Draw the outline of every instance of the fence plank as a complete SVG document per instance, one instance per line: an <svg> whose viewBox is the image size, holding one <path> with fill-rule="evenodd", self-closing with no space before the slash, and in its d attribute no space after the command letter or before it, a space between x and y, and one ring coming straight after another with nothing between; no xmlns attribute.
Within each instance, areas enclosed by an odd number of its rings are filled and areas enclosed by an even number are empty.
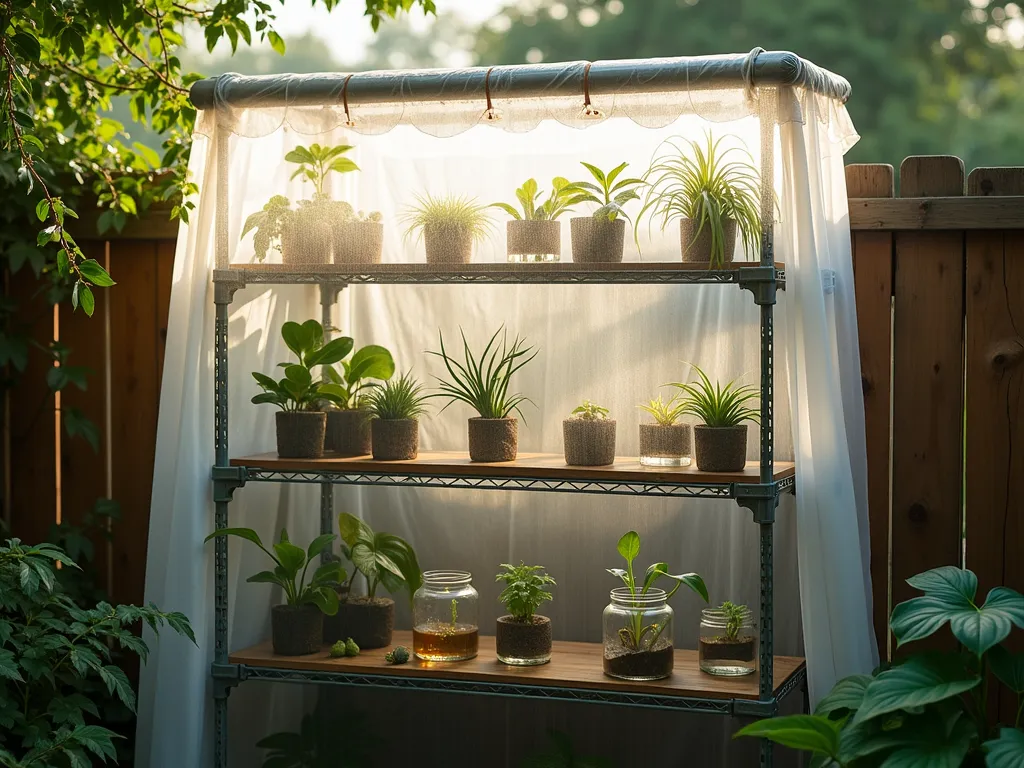
<svg viewBox="0 0 1024 768"><path fill-rule="evenodd" d="M897 232L896 237L896 270L894 294L892 476L892 598L893 605L918 594L904 583L908 577L932 567L961 563L961 451L963 352L963 306L964 236L962 232ZM901 195L906 197L951 196L964 194L963 163L956 157L910 157L901 166ZM935 639L933 646L943 646L952 642L951 635Z"/></svg>
<svg viewBox="0 0 1024 768"><path fill-rule="evenodd" d="M1024 592L1024 564L1019 555L1020 542L1024 541L1024 503L1017 487L1024 474L1024 358L1024 233L992 231L968 233L966 252L966 364L967 368L966 389L966 565L978 575L980 597L1001 584ZM1024 168L982 168L973 170L968 180L968 192L973 195L1019 195L1024 193ZM1000 722L1012 722L1016 711L1016 697L1005 691L1001 701L992 700L990 704L999 706ZM1012 633L1008 642L1017 652L1024 649L1019 633Z"/></svg>
<svg viewBox="0 0 1024 768"><path fill-rule="evenodd" d="M891 232L854 232L852 240L860 354L864 400L868 471L868 507L870 530L872 595L874 626L881 660L888 659L888 634L890 559L890 461L891 349L893 242ZM894 194L893 167L888 165L851 165L846 168L847 193L858 198L890 197Z"/></svg>

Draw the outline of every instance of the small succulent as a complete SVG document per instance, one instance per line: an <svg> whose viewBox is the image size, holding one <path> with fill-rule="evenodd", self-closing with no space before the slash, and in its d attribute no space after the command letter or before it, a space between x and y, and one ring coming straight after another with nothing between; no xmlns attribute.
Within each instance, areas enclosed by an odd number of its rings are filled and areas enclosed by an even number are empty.
<svg viewBox="0 0 1024 768"><path fill-rule="evenodd" d="M409 650L403 646L398 646L385 655L385 660L388 664L395 665L399 665L407 663L410 657Z"/></svg>
<svg viewBox="0 0 1024 768"><path fill-rule="evenodd" d="M359 655L360 651L359 647L352 638L347 638L345 642L345 655L348 657L354 657Z"/></svg>
<svg viewBox="0 0 1024 768"><path fill-rule="evenodd" d="M589 421L603 420L607 418L609 414L609 410L588 400L584 400L581 405L577 407L570 414L580 420Z"/></svg>
<svg viewBox="0 0 1024 768"><path fill-rule="evenodd" d="M338 640L332 646L329 652L330 657L334 658L349 657L354 657L360 654L359 646L350 637L345 640Z"/></svg>

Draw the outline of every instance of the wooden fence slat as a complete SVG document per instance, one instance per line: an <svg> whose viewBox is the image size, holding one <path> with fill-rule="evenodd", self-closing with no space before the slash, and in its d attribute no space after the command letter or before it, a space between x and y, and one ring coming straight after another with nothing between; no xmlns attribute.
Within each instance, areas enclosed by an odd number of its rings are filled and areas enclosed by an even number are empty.
<svg viewBox="0 0 1024 768"><path fill-rule="evenodd" d="M890 469L891 347L893 243L892 232L853 232L852 241L862 382L864 399L868 471L868 496L871 556L870 566L872 583L873 621L881 660L888 659L889 574L890 562ZM894 194L893 167L888 165L851 165L846 168L847 194L859 198L890 197Z"/></svg>
<svg viewBox="0 0 1024 768"><path fill-rule="evenodd" d="M963 329L963 232L897 232L893 322L893 386L891 554L892 560L892 601L894 605L919 593L904 582L908 577L932 567L961 564L961 529ZM956 157L910 157L902 163L900 190L904 197L963 195L964 188L963 163ZM934 639L933 646L944 646L952 642L951 636Z"/></svg>

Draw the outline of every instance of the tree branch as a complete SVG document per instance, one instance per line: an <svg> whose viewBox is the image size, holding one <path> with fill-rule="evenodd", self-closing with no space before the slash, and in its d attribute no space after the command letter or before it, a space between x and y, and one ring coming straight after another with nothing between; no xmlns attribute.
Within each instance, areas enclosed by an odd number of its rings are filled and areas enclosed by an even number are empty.
<svg viewBox="0 0 1024 768"><path fill-rule="evenodd" d="M187 89L173 83L162 73L153 67L133 50L118 33L114 26L108 22L107 27L113 35L129 54L135 59L147 70L157 77L165 86L174 91L180 93L188 93Z"/></svg>

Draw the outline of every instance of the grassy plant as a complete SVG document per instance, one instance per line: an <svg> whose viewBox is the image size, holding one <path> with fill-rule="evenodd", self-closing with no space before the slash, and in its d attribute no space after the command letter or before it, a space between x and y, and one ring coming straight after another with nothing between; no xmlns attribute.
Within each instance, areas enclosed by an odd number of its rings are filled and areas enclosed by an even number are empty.
<svg viewBox="0 0 1024 768"><path fill-rule="evenodd" d="M637 222L647 213L653 219L659 219L663 231L675 219L689 218L696 222L694 241L705 231L711 232L711 266L720 266L725 261L725 223L731 220L736 222L745 251L756 252L759 246L761 231L760 199L761 195L761 180L750 155L744 148L736 146L721 148L723 138L714 139L709 132L702 143L679 137L668 138L660 147L642 180L649 186Z"/></svg>
<svg viewBox="0 0 1024 768"><path fill-rule="evenodd" d="M252 372L253 377L264 391L250 399L253 404L273 404L286 411L316 410L323 401L341 404L345 396L344 390L335 384L321 382L313 378L312 369L318 366L332 364L339 361L351 351L354 341L348 337L341 337L324 344L322 326L314 319L301 324L289 321L282 325L282 336L289 349L297 355L299 363L278 363L284 369L285 377L279 380L259 372Z"/></svg>
<svg viewBox="0 0 1024 768"><path fill-rule="evenodd" d="M383 384L372 389L366 397L366 404L374 417L383 420L407 420L416 418L425 412L428 395L422 393L422 386L406 372L396 379L392 378Z"/></svg>
<svg viewBox="0 0 1024 768"><path fill-rule="evenodd" d="M732 427L740 425L744 420L759 423L759 411L745 404L759 399L759 390L751 385L736 385L735 379L723 386L719 383L713 384L703 370L697 366L691 364L698 375L699 381L693 384L681 383L670 384L680 390L679 396L683 397L682 412L697 416L709 427Z"/></svg>
<svg viewBox="0 0 1024 768"><path fill-rule="evenodd" d="M578 202L589 202L600 206L593 212L593 217L613 221L620 216L627 221L631 220L623 209L624 203L641 198L635 189L645 184L643 180L636 178L619 178L620 174L624 171L628 164L624 162L612 169L607 174L595 166L585 162L580 162L593 177L594 182L587 181L575 182L571 184L572 189L579 192Z"/></svg>
<svg viewBox="0 0 1024 768"><path fill-rule="evenodd" d="M492 232L493 225L487 212L488 206L481 205L473 198L466 196L444 195L436 197L428 194L416 198L417 204L409 207L403 217L403 221L407 228L405 234L405 238L420 237L424 232L443 233L467 233L475 243L483 240Z"/></svg>
<svg viewBox="0 0 1024 768"><path fill-rule="evenodd" d="M490 207L495 207L505 211L515 220L555 220L560 216L570 211L573 206L586 200L586 196L564 177L555 177L552 181L552 192L542 204L536 204L542 195L535 179L528 179L523 186L516 190L516 197L522 208L522 213L510 204L502 202L493 203Z"/></svg>
<svg viewBox="0 0 1024 768"><path fill-rule="evenodd" d="M499 596L499 601L504 604L509 613L517 622L530 623L536 611L543 602L552 600L552 595L544 587L557 585L555 580L545 572L543 566L535 565L527 566L521 561L520 565L502 564L504 571L496 575L496 581L502 582L506 585Z"/></svg>
<svg viewBox="0 0 1024 768"><path fill-rule="evenodd" d="M351 160L341 155L352 149L352 145L321 146L315 142L308 147L297 146L285 155L285 160L300 166L291 174L290 179L300 177L313 183L315 195L325 195L324 186L326 178L330 172L346 173L359 170L358 166Z"/></svg>
<svg viewBox="0 0 1024 768"><path fill-rule="evenodd" d="M666 404L660 394L656 399L652 399L646 404L641 404L636 406L651 415L657 424L663 426L670 426L674 425L684 411L684 403L679 399L678 395L673 396Z"/></svg>
<svg viewBox="0 0 1024 768"><path fill-rule="evenodd" d="M577 406L570 414L580 420L589 421L603 420L607 418L609 414L609 410L588 400L584 400L581 405Z"/></svg>
<svg viewBox="0 0 1024 768"><path fill-rule="evenodd" d="M444 345L443 336L439 331L440 352L427 352L442 359L451 379L447 380L437 377L440 391L436 396L449 398L446 408L456 401L462 401L475 409L481 418L496 419L507 418L513 412L523 415L519 407L523 402L531 402L522 394L508 392L511 376L533 359L537 352L518 336L509 345L505 328L501 327L490 339L479 358L472 352L462 329L463 363L450 356Z"/></svg>

